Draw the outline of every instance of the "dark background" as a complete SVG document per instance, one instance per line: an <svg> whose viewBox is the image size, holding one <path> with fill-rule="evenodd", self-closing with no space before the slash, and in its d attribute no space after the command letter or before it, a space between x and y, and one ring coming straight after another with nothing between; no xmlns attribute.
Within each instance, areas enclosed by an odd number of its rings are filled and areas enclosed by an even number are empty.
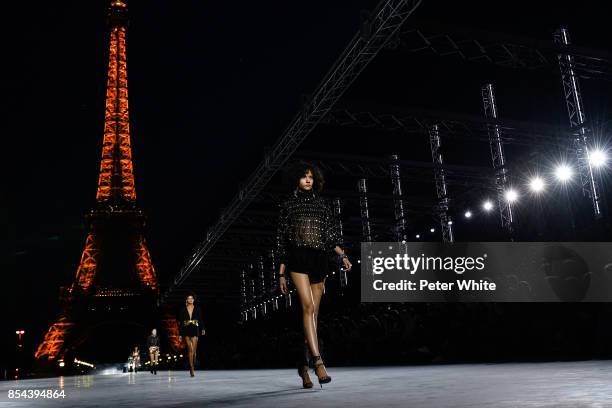
<svg viewBox="0 0 612 408"><path fill-rule="evenodd" d="M133 0L129 2L128 71L132 143L137 194L140 206L148 216L148 242L162 285L176 273L209 226L237 191L237 183L245 180L261 160L265 146L272 145L301 105L302 97L314 88L358 29L361 10L375 7L373 1L245 2L182 2ZM34 347L58 311L58 287L69 283L75 274L86 234L83 216L94 203L103 129L107 44L105 20L107 1L66 1L58 2L21 3L20 9L6 10L2 85L5 164L12 163L5 173L9 190L2 201L2 221L9 233L3 246L2 289L3 293L2 338L10 355L15 328L25 329L28 347ZM366 70L346 97L480 115L479 84L495 79L504 117L567 125L558 73L526 73L429 57L384 52ZM502 2L447 2L426 0L409 20L431 20L549 40L557 27L567 24L575 44L611 51L612 39L606 32L609 19L602 2L570 3L522 1ZM588 118L601 122L610 117L610 82L583 82ZM363 150L373 142L345 139L329 149ZM466 153L456 161L470 163L475 159ZM221 310L210 310L221 317Z"/></svg>

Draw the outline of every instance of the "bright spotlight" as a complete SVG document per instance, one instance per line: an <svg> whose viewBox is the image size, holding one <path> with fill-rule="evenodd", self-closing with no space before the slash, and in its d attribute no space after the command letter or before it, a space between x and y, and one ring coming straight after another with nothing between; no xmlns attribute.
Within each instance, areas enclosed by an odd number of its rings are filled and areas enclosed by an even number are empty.
<svg viewBox="0 0 612 408"><path fill-rule="evenodd" d="M510 203L515 202L518 198L518 194L515 189L510 189L505 192L505 199Z"/></svg>
<svg viewBox="0 0 612 408"><path fill-rule="evenodd" d="M492 210L493 208L493 203L489 200L488 200L483 203L483 209L488 212Z"/></svg>
<svg viewBox="0 0 612 408"><path fill-rule="evenodd" d="M572 168L567 165L563 164L556 167L555 171L555 175L558 180L562 182L568 181L572 176L573 174Z"/></svg>
<svg viewBox="0 0 612 408"><path fill-rule="evenodd" d="M464 214L465 218L469 218L468 219L472 217L472 212L468 210L468 212L467 210Z"/></svg>
<svg viewBox="0 0 612 408"><path fill-rule="evenodd" d="M432 233L436 232L435 231L435 228L431 228L430 231Z"/></svg>
<svg viewBox="0 0 612 408"><path fill-rule="evenodd" d="M592 166L597 167L601 167L605 166L608 158L605 152L599 149L595 149L589 153L589 161Z"/></svg>
<svg viewBox="0 0 612 408"><path fill-rule="evenodd" d="M544 180L540 177L536 176L531 179L529 183L530 190L537 193L543 191L545 185Z"/></svg>
<svg viewBox="0 0 612 408"><path fill-rule="evenodd" d="M420 238L420 234L416 234L416 238L419 239Z"/></svg>

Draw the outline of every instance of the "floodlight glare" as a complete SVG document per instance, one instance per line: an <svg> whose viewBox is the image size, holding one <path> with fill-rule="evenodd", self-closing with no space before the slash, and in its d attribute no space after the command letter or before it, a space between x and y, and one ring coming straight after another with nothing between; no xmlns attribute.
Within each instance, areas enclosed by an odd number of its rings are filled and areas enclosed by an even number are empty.
<svg viewBox="0 0 612 408"><path fill-rule="evenodd" d="M488 212L492 210L493 208L493 203L489 200L488 200L483 203L483 209Z"/></svg>
<svg viewBox="0 0 612 408"><path fill-rule="evenodd" d="M510 189L505 192L505 199L510 203L515 202L518 198L518 192L517 194L516 190Z"/></svg>
<svg viewBox="0 0 612 408"><path fill-rule="evenodd" d="M597 167L601 167L605 166L608 158L605 152L599 149L596 149L589 153L589 161L592 166Z"/></svg>
<svg viewBox="0 0 612 408"><path fill-rule="evenodd" d="M573 172L571 168L567 165L563 164L556 167L555 171L555 175L558 180L562 182L568 181L572 176Z"/></svg>
<svg viewBox="0 0 612 408"><path fill-rule="evenodd" d="M468 210L468 212L467 210L464 214L465 218L469 218L468 219L472 217L472 212Z"/></svg>
<svg viewBox="0 0 612 408"><path fill-rule="evenodd" d="M543 191L544 189L545 184L543 179L537 176L531 179L529 183L530 190L537 193Z"/></svg>

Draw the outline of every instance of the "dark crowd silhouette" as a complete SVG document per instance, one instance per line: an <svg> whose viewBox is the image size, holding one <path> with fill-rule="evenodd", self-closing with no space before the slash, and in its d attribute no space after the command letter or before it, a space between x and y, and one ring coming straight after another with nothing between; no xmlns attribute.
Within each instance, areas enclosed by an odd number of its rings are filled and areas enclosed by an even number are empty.
<svg viewBox="0 0 612 408"><path fill-rule="evenodd" d="M612 358L612 324L612 305L605 303L359 303L335 305L332 311L329 304L323 305L319 321L321 351L331 366L490 362L570 360ZM297 312L295 305L291 310L273 312L259 318L237 324L220 336L211 335L205 345L205 368L247 368L284 367L293 365L299 355L302 334L298 325L291 326L291 322L298 321L291 315ZM226 341L230 335L233 341Z"/></svg>

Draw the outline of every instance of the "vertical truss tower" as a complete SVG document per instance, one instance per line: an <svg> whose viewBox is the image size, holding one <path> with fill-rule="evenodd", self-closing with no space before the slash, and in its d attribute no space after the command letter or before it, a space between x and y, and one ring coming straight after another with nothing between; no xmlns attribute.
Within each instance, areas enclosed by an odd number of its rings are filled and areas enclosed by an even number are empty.
<svg viewBox="0 0 612 408"><path fill-rule="evenodd" d="M155 269L144 237L145 217L137 205L130 139L127 78L126 49L127 6L122 0L113 0L110 4L108 18L110 36L103 144L95 206L86 217L88 230L82 255L72 285L61 290L60 301L62 310L56 322L51 325L35 353L35 357L41 363L65 360L67 364L75 356L86 358L115 358L112 349L133 347L134 343L124 345L119 343L130 341L143 341L137 337L146 335L151 326L158 322L172 338L175 321L167 315L160 321L152 310L156 310L159 288ZM100 340L108 347L102 348L92 344L92 337Z"/></svg>

